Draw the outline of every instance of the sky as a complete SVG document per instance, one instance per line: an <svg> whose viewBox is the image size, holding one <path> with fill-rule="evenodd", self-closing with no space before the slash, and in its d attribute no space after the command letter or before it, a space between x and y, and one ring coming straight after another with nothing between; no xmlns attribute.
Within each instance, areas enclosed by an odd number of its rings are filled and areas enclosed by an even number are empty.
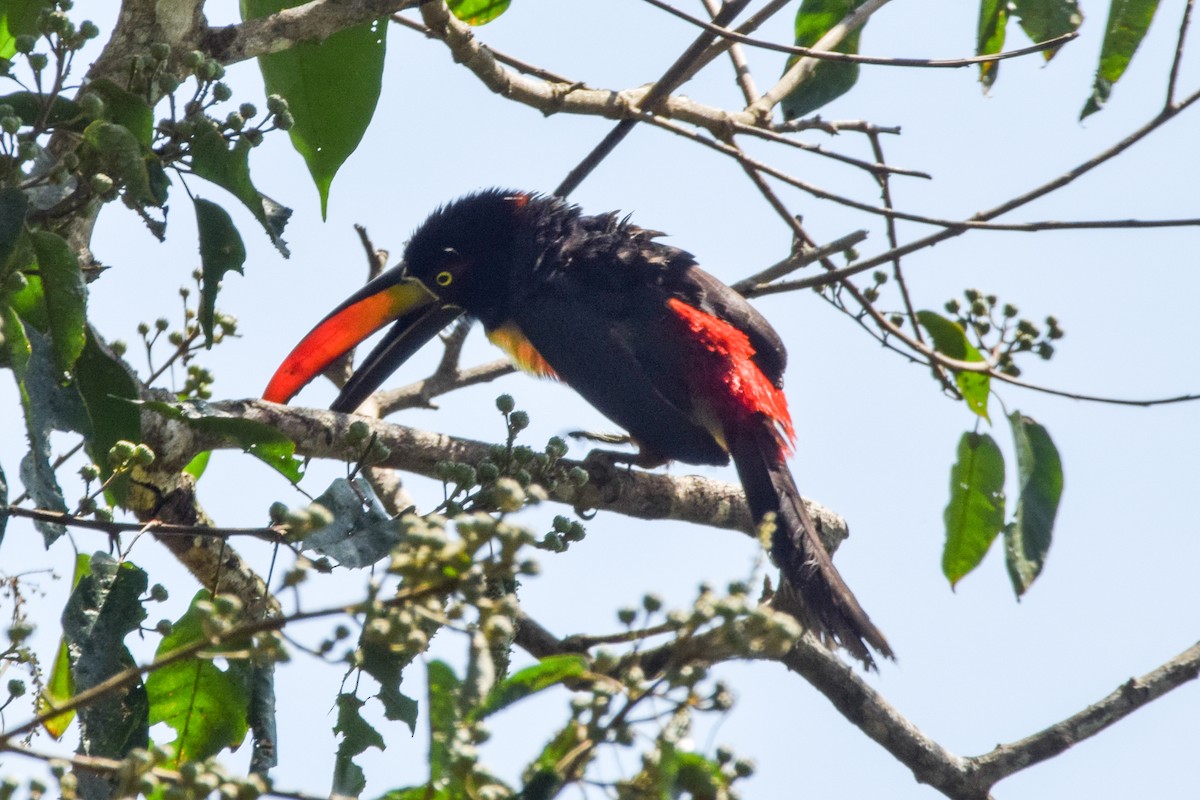
<svg viewBox="0 0 1200 800"><path fill-rule="evenodd" d="M1194 403L1142 408L1085 403L1003 386L994 399L1045 424L1062 454L1066 486L1046 570L1026 596L1015 601L998 547L953 590L940 572L949 471L958 437L976 424L966 407L944 397L927 370L890 353L811 292L764 297L755 304L779 330L791 354L786 386L800 439L793 469L802 491L844 515L853 535L836 556L839 569L899 655L867 680L923 731L957 754L972 755L1030 734L1075 712L1192 645L1198 634L1200 540L1190 498L1200 478L1200 418ZM279 136L252 155L257 186L296 211L285 235L294 255L283 260L230 198L213 187L189 185L229 208L250 251L244 276L228 275L217 306L238 317L241 336L200 359L216 374L215 398L257 397L274 367L309 327L362 281L364 259L352 224L366 225L377 246L398 254L409 234L437 204L484 186L550 191L611 127L607 120L544 116L491 95L437 43L392 26L381 104L361 146L334 181L325 223L302 161ZM857 87L822 110L823 117L901 126L884 144L890 164L931 173L932 180L897 178L892 187L899 208L935 216L963 218L1059 175L1142 125L1161 105L1183 0L1163 0L1150 34L1103 112L1078 122L1100 47L1106 4L1083 0L1083 34L1047 64L1038 56L1004 62L991 93L982 93L975 70L864 67ZM1154 230L968 234L911 256L903 264L916 307L936 309L971 286L997 295L1037 321L1053 313L1067 332L1052 362L1022 364L1030 382L1088 394L1139 399L1200 392L1200 369L1188 341L1199 287L1196 228ZM731 283L786 256L791 235L732 162L660 130L638 129L571 197L589 212L619 209L693 253L709 271ZM742 797L938 797L846 720L816 691L775 664L738 664L714 671L733 686L738 704L718 722L698 725L693 745L708 752L726 742L759 765ZM758 554L742 535L670 523L646 523L603 514L589 525L589 537L562 556L541 556L542 574L521 592L526 611L558 634L616 630L615 610L653 592L686 607L702 580L719 586L752 573ZM596 87L627 88L654 81L695 33L637 0L599 4L518 0L507 14L477 33L496 48ZM1199 781L1200 689L1188 684L1068 752L998 784L997 798L1176 796ZM1195 107L1111 163L1004 220L1195 217L1200 168L1193 151L1200 128ZM177 291L198 264L190 209L176 186L167 243L159 245L119 203L103 211L94 242L95 255L111 268L91 289L91 317L105 336L136 342L135 324L178 306ZM516 375L439 401L439 411L402 411L396 423L493 441L504 433L490 398L507 391L531 414L530 444L568 430L612 427L564 386ZM276 785L325 792L333 762L332 703L341 671L301 657L279 673L282 765ZM896 0L870 20L861 51L873 55L949 58L971 54L977 13L967 2ZM303 502L281 478L240 453L219 453L200 485L200 500L222 525L260 525L271 501ZM560 693L496 717L484 761L510 780L551 734L565 699ZM876 219L785 189L781 193L820 242L867 227L864 257L887 248ZM427 742L392 727L387 751L365 756L369 796L419 780ZM864 174L810 154L756 148L755 153L824 188L875 203L878 192ZM69 568L65 546L45 553L30 527L12 522L0 554L1 569ZM175 595L161 616L175 616L194 591L190 578L146 541L134 557ZM717 61L682 91L698 101L737 104L727 61ZM856 135L805 134L804 140L865 159L869 143ZM229 71L236 102L263 100L253 63ZM0 438L0 464L13 477L24 443L12 424ZM782 56L753 52L750 61L761 89L779 73ZM425 376L437 356L433 350L410 363L392 386ZM314 384L292 402L321 407L334 397L332 386ZM477 330L467 346L467 364L496 357ZM321 591L352 597L366 576L349 574ZM1191 55L1179 80L1184 95L1200 82L1200 59ZM434 654L462 660L463 638L443 634ZM340 469L318 464L304 485L316 494ZM11 382L0 380L0 406L11 421L19 414ZM791 24L786 12L760 35L786 42ZM992 434L1012 461L1008 428L995 412ZM64 582L41 578L50 605L65 592ZM226 3L209 12L211 22L232 21L237 9ZM33 765L6 758L0 773L24 775ZM634 760L604 758L613 775L633 770ZM924 235L929 228L901 222L902 242ZM266 568L270 551L247 544L246 555ZM406 675L405 691L420 695L420 667ZM436 487L414 479L418 499L435 497ZM102 549L104 541L77 534L80 549ZM55 622L49 617L39 635L52 647ZM561 508L529 514L531 526ZM881 307L899 308L897 296L885 293ZM1014 25L1008 46L1026 44Z"/></svg>

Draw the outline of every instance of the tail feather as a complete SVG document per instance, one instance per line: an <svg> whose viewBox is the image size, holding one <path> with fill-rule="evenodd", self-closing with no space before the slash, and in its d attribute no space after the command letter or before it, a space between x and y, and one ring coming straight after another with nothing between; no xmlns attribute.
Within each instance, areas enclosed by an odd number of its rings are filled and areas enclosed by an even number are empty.
<svg viewBox="0 0 1200 800"><path fill-rule="evenodd" d="M788 468L782 457L778 436L770 427L765 425L750 432L742 431L728 442L753 518L759 522L769 513L776 514L770 552L781 570L786 585L798 595L803 607L802 621L818 627L820 632L832 638L870 669L875 666L868 645L885 658L894 658L893 653L885 637L872 622L838 572L819 537Z"/></svg>

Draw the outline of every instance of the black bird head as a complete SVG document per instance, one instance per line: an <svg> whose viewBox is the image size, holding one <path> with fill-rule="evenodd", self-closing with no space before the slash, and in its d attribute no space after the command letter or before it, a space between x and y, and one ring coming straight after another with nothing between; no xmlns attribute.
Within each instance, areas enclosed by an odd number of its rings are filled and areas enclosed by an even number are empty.
<svg viewBox="0 0 1200 800"><path fill-rule="evenodd" d="M425 343L465 312L489 325L502 319L516 284L537 261L533 219L551 209L568 208L562 201L522 192L489 190L461 198L438 209L417 229L407 245L401 265L383 273L337 307L301 341L279 367L263 395L266 400L285 403L325 368L386 324L393 323L391 330L361 364L331 407L339 411L353 411L397 368Z"/></svg>

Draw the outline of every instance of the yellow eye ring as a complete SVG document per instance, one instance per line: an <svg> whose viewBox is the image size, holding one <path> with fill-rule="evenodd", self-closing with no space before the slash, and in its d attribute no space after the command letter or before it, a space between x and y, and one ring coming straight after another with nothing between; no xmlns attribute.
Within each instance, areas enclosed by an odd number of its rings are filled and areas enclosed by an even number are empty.
<svg viewBox="0 0 1200 800"><path fill-rule="evenodd" d="M451 272L447 271L442 271L436 275L435 282L440 286L445 287L450 285L453 281L453 276Z"/></svg>

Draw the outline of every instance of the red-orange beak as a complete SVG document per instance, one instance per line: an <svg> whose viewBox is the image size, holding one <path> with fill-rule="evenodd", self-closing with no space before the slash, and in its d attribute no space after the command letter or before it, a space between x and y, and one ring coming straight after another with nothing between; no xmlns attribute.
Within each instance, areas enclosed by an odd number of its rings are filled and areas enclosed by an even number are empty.
<svg viewBox="0 0 1200 800"><path fill-rule="evenodd" d="M387 324L394 321L394 326L358 368L331 407L335 411L352 412L396 369L430 339L463 313L460 308L444 305L420 281L405 275L400 267L388 271L369 283L330 313L298 344L277 369L263 395L264 400L285 404L308 383L337 359Z"/></svg>

